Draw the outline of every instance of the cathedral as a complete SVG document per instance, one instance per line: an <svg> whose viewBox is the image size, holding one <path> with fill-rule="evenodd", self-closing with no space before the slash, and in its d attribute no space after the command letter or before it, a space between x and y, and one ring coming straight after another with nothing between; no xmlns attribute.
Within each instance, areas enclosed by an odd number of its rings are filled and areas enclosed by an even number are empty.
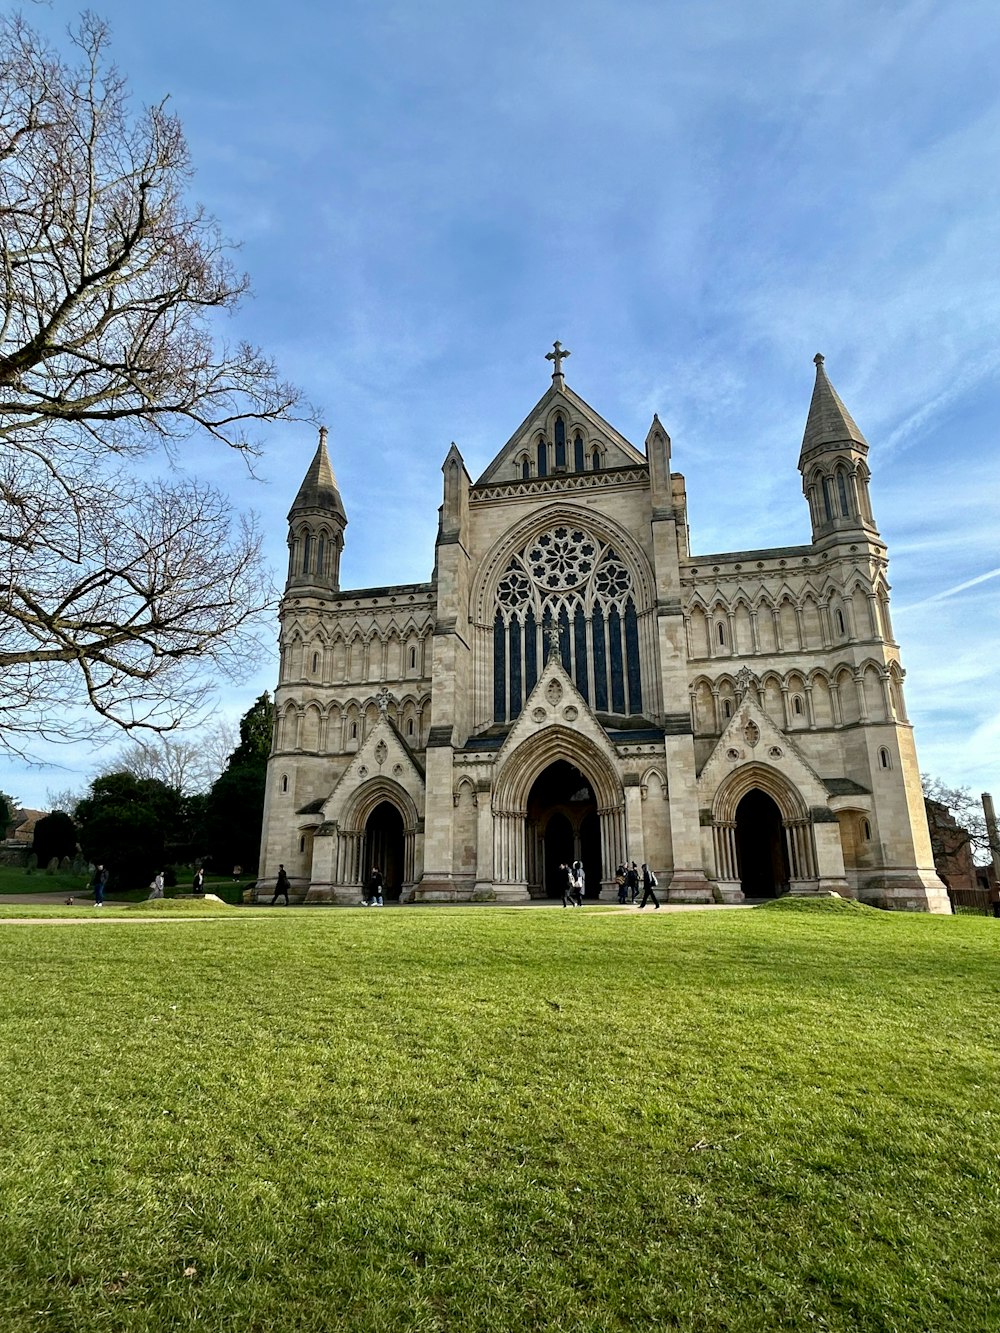
<svg viewBox="0 0 1000 1333"><path fill-rule="evenodd" d="M317 450L289 511L289 572L280 610L280 665L260 864L262 899L284 864L295 902L357 904L373 864L384 873L387 898L408 902L523 902L562 895L561 863L582 860L588 900L613 897L620 862L649 863L668 902L735 902L783 895L842 895L885 908L949 913L949 899L934 869L899 650L892 628L886 550L876 526L869 491L868 444L832 385L819 355L798 465L813 532L809 544L702 554L690 550L684 476L671 470L671 440L655 415L641 451L565 384L566 349L554 344L551 385L478 479L472 480L454 444L445 459L433 572L428 582L344 590L338 576L348 520L321 429Z"/></svg>

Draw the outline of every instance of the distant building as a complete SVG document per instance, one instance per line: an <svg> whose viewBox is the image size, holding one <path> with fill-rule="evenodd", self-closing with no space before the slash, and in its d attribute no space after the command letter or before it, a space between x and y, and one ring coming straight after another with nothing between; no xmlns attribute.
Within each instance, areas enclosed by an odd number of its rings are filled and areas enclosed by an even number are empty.
<svg viewBox="0 0 1000 1333"><path fill-rule="evenodd" d="M610 894L620 861L649 862L671 900L693 902L835 892L889 908L949 912L948 898L934 866L890 605L886 550L871 510L867 443L816 358L816 378L798 462L813 534L807 545L699 554L690 551L684 477L670 470L671 440L656 416L640 451L565 384L562 362L568 354L555 344L551 385L476 482L454 445L447 454L433 575L427 583L345 590L338 580L347 516L329 459L325 432L289 513L289 572L281 608L281 661L261 860L262 889L283 862L300 899L356 903L371 865L381 866L390 894L406 901L524 900L561 893L560 862L581 859L589 897Z"/></svg>

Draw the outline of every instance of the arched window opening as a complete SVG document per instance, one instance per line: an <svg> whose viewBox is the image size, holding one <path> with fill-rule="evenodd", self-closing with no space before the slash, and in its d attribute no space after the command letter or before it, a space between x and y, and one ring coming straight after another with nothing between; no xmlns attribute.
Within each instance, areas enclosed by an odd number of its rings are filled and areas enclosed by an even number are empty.
<svg viewBox="0 0 1000 1333"><path fill-rule="evenodd" d="M838 497L841 515L847 517L850 512L849 500L845 474L842 470L838 470L837 475L837 483Z"/></svg>
<svg viewBox="0 0 1000 1333"><path fill-rule="evenodd" d="M302 573L306 574L310 573L311 558L312 552L312 539L311 534L306 533L303 546L303 560Z"/></svg>
<svg viewBox="0 0 1000 1333"><path fill-rule="evenodd" d="M409 719L407 725L407 735L411 737L414 735L414 723L413 719Z"/></svg>
<svg viewBox="0 0 1000 1333"><path fill-rule="evenodd" d="M547 462L547 445L545 439L540 439L537 444L537 475L540 477L546 476L548 471Z"/></svg>
<svg viewBox="0 0 1000 1333"><path fill-rule="evenodd" d="M717 628L718 642L720 646L725 646L726 642L725 631L725 627L722 621L717 622Z"/></svg>
<svg viewBox="0 0 1000 1333"><path fill-rule="evenodd" d="M722 700L723 714L726 719L730 719L732 716L732 700L728 697Z"/></svg>
<svg viewBox="0 0 1000 1333"><path fill-rule="evenodd" d="M350 737L352 740L356 740L358 735L358 727L356 722L352 722L350 729Z"/></svg>
<svg viewBox="0 0 1000 1333"><path fill-rule="evenodd" d="M301 835L299 841L299 854L304 853L305 849L305 836Z"/></svg>
<svg viewBox="0 0 1000 1333"><path fill-rule="evenodd" d="M870 842L872 839L872 833L870 821L866 818L861 819L861 837L863 842Z"/></svg>
<svg viewBox="0 0 1000 1333"><path fill-rule="evenodd" d="M522 479L529 479L531 474L530 469L530 461L528 457L524 456L521 462L521 475Z"/></svg>
<svg viewBox="0 0 1000 1333"><path fill-rule="evenodd" d="M835 617L838 631L841 635L845 635L845 623L843 614L841 610L837 609L835 612Z"/></svg>
<svg viewBox="0 0 1000 1333"><path fill-rule="evenodd" d="M562 416L557 416L554 427L554 464L556 469L566 469L566 451L565 424Z"/></svg>
<svg viewBox="0 0 1000 1333"><path fill-rule="evenodd" d="M288 791L288 778L287 774L283 774L281 778L280 789L283 793Z"/></svg>
<svg viewBox="0 0 1000 1333"><path fill-rule="evenodd" d="M319 655L315 651L312 656L312 672L314 675L318 672L319 660Z"/></svg>
<svg viewBox="0 0 1000 1333"><path fill-rule="evenodd" d="M830 520L834 519L834 511L832 482L829 477L824 477L822 481L822 489L825 519Z"/></svg>
<svg viewBox="0 0 1000 1333"><path fill-rule="evenodd" d="M892 766L891 761L891 757L889 751L886 747L880 747L878 752L879 764L882 770L890 770Z"/></svg>
<svg viewBox="0 0 1000 1333"><path fill-rule="evenodd" d="M411 646L409 656L409 665L410 669L415 669L416 665L416 648Z"/></svg>
<svg viewBox="0 0 1000 1333"><path fill-rule="evenodd" d="M591 470L597 472L601 467L601 456L599 448L594 448L591 455Z"/></svg>
<svg viewBox="0 0 1000 1333"><path fill-rule="evenodd" d="M574 463L575 471L582 472L585 470L585 461L584 442L581 433L576 433L574 440Z"/></svg>
<svg viewBox="0 0 1000 1333"><path fill-rule="evenodd" d="M553 626L557 628L560 660L584 699L599 712L628 715L641 714L643 705L639 615L632 573L615 550L584 531L561 524L539 534L511 559L497 586L493 627L494 721L502 723L518 717L543 667Z"/></svg>
<svg viewBox="0 0 1000 1333"><path fill-rule="evenodd" d="M800 716L803 714L803 701L801 697L797 695L793 697L793 711L795 715Z"/></svg>

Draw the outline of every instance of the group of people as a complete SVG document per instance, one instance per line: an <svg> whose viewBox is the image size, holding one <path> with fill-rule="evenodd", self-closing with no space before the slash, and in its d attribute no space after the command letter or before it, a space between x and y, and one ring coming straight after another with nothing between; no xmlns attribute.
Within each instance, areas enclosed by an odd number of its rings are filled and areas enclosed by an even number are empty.
<svg viewBox="0 0 1000 1333"><path fill-rule="evenodd" d="M617 901L622 905L635 904L639 895L640 877L643 891L642 899L638 906L643 909L651 898L656 910L661 906L654 891L657 884L656 877L647 864L643 863L640 869L633 860L630 864L624 862L619 865L616 871Z"/></svg>
<svg viewBox="0 0 1000 1333"><path fill-rule="evenodd" d="M562 881L562 907L582 907L585 889L585 872L581 860L576 860L571 864L561 863L559 868Z"/></svg>

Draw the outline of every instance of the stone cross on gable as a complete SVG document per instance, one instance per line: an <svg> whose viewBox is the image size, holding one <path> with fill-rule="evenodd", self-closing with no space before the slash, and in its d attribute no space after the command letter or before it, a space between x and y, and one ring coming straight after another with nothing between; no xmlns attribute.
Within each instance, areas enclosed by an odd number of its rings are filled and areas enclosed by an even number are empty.
<svg viewBox="0 0 1000 1333"><path fill-rule="evenodd" d="M383 685L377 692L375 696L375 701L382 716L387 716L390 703L395 702L395 697L387 687Z"/></svg>
<svg viewBox="0 0 1000 1333"><path fill-rule="evenodd" d="M562 360L572 354L569 350L565 350L561 347L561 343L557 340L553 345L553 351L546 354L545 359L549 360L554 362L553 380L557 377L562 377L563 374L561 366Z"/></svg>
<svg viewBox="0 0 1000 1333"><path fill-rule="evenodd" d="M546 660L554 655L558 656L560 653L560 629L557 621L551 621L546 629L545 634L547 646Z"/></svg>

